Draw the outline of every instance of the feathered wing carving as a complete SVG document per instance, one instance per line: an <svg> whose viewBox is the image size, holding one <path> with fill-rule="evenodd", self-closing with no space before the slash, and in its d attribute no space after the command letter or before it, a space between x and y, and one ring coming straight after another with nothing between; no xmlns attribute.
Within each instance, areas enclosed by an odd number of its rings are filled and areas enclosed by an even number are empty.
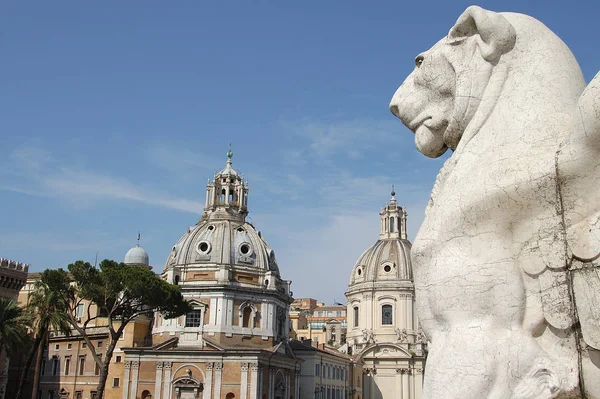
<svg viewBox="0 0 600 399"><path fill-rule="evenodd" d="M567 253L569 260L572 290L570 297L574 301L577 315L586 344L596 349L600 349L600 274L600 73L598 73L582 93L575 111L573 121L573 130L569 139L562 144L557 154L558 195L562 210Z"/></svg>

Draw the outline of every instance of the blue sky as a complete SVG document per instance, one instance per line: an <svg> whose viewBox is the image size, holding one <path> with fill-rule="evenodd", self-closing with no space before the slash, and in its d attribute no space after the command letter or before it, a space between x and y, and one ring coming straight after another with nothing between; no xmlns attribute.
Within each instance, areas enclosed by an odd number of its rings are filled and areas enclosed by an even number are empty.
<svg viewBox="0 0 600 399"><path fill-rule="evenodd" d="M62 267L78 259L93 261L95 256L120 260L136 240L138 229L155 271L161 271L172 244L198 219L203 206L207 179L224 166L229 142L233 143L234 167L244 173L250 184L250 218L276 251L283 277L292 280L295 296L343 302L351 269L359 254L378 239L379 209L389 198L390 186L395 183L398 201L408 207L410 240L418 229L434 178L443 160L427 159L414 149L413 135L388 113L388 102L397 87L412 69L414 56L442 38L469 3L462 1L383 2L349 1L141 2L20 2L3 2L0 8L0 127L2 155L0 167L0 256L32 264L31 271ZM569 45L580 63L588 82L600 68L598 3L590 1L505 1L479 3L492 10L523 12L543 21Z"/></svg>

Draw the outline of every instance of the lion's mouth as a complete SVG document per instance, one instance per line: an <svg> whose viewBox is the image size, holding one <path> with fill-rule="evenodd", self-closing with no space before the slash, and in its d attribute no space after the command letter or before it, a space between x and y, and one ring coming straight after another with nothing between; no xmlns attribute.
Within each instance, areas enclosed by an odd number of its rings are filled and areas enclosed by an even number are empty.
<svg viewBox="0 0 600 399"><path fill-rule="evenodd" d="M427 121L432 119L432 117L430 116L423 115L419 115L408 124L408 128L415 133L417 129Z"/></svg>

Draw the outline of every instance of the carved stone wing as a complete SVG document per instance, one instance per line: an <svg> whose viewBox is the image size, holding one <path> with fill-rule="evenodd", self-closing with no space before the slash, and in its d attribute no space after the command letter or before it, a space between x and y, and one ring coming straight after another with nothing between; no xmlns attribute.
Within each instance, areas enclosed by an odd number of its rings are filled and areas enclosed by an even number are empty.
<svg viewBox="0 0 600 399"><path fill-rule="evenodd" d="M567 246L567 252L571 261L571 274L574 300L585 342L596 349L600 349L600 309L597 305L600 301L600 72L583 91L574 114L573 130L569 139L562 144L557 154L557 169L559 189L559 199L562 205Z"/></svg>

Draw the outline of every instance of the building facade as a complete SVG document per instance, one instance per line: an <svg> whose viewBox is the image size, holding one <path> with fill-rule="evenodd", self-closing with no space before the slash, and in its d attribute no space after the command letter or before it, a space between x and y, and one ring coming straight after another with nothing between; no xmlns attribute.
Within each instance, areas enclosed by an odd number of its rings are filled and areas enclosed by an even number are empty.
<svg viewBox="0 0 600 399"><path fill-rule="evenodd" d="M303 360L299 376L299 389L297 398L304 399L345 399L349 397L351 391L351 387L353 367L351 357L336 350L327 348L324 344L313 346L310 340L299 341L293 340L291 345L296 355Z"/></svg>
<svg viewBox="0 0 600 399"><path fill-rule="evenodd" d="M26 283L29 265L3 258L0 258L0 297L10 299L17 301L18 296L21 289ZM6 349L2 349L0 353L0 399L6 398L6 391L10 367L10 360L6 353Z"/></svg>
<svg viewBox="0 0 600 399"><path fill-rule="evenodd" d="M348 353L352 353L354 361L361 371L355 373L352 384L354 399L420 399L426 352L426 340L419 327L417 315L415 314L414 289L410 252L411 245L407 238L406 227L407 214L403 207L398 206L393 190L390 202L380 212L381 222L379 240L359 257L351 273L348 291L346 292L348 321L347 334Z"/></svg>
<svg viewBox="0 0 600 399"><path fill-rule="evenodd" d="M193 306L191 312L177 318L166 319L159 313L147 317L141 316L128 325L113 354L104 397L108 399L188 399L213 398L270 399L297 398L299 386L297 382L302 360L296 357L288 341L289 323L289 307L292 301L289 281L282 279L275 253L260 232L245 219L248 213L248 184L232 166L232 154L230 149L225 168L215 174L206 189L206 205L199 221L187 229L171 250L160 277L179 286L183 296ZM85 343L75 334L68 336L52 334L43 358L39 399L94 399L99 378L99 371ZM108 342L108 329L99 317L90 327L97 352L101 354ZM139 243L125 255L125 267L150 267L147 253L140 247ZM38 275L30 275L30 281L21 292L21 301L25 304ZM83 305L81 317L84 321L88 307ZM94 313L95 305L88 309Z"/></svg>
<svg viewBox="0 0 600 399"><path fill-rule="evenodd" d="M248 212L248 186L242 175L232 168L232 154L229 150L225 168L216 174L206 188L206 206L199 222L189 228L173 246L161 276L170 283L179 285L184 298L192 304L193 310L179 318L165 319L158 313L154 315L150 345L125 348L122 399L145 398L163 399L232 398L252 399L297 397L297 376L301 361L295 356L288 343L290 292L290 281L282 279L274 252L265 239L246 219Z"/></svg>

